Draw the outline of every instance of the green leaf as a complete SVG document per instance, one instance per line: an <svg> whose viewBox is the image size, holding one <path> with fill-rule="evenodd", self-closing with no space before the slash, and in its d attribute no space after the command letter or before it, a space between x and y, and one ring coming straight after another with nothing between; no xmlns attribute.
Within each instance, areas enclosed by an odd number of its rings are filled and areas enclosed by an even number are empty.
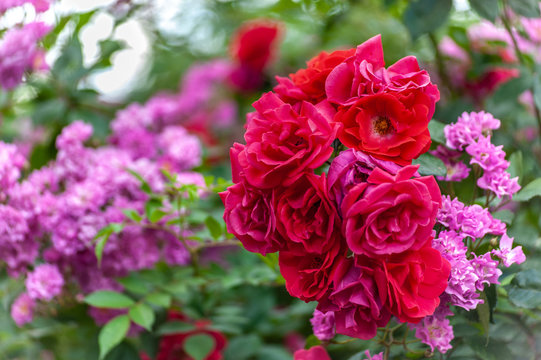
<svg viewBox="0 0 541 360"><path fill-rule="evenodd" d="M148 303L166 308L170 306L172 298L171 295L164 293L152 293L145 297L145 299Z"/></svg>
<svg viewBox="0 0 541 360"><path fill-rule="evenodd" d="M471 7L482 17L489 20L489 21L494 22L498 17L500 13L500 8L498 0L469 0Z"/></svg>
<svg viewBox="0 0 541 360"><path fill-rule="evenodd" d="M195 360L204 360L207 356L213 349L215 346L215 340L211 336L204 334L199 334L188 337L185 341L183 345L184 351Z"/></svg>
<svg viewBox="0 0 541 360"><path fill-rule="evenodd" d="M147 294L149 291L149 284L140 278L137 273L131 273L127 276L122 278L116 278L117 282L121 284L126 290L136 294Z"/></svg>
<svg viewBox="0 0 541 360"><path fill-rule="evenodd" d="M139 180L141 184L141 190L147 194L152 194L152 190L148 182L139 174L135 171L130 169L126 169L126 171L127 171Z"/></svg>
<svg viewBox="0 0 541 360"><path fill-rule="evenodd" d="M146 217L150 220L151 216L154 220L159 220L160 216L160 215L164 212L160 210L163 206L161 199L155 198L156 197L149 199L145 204L145 213Z"/></svg>
<svg viewBox="0 0 541 360"><path fill-rule="evenodd" d="M426 153L421 155L416 159L413 160L412 165L420 164L419 171L418 169L419 174L424 175L429 175L444 176L447 174L447 170L445 164L438 158L432 155Z"/></svg>
<svg viewBox="0 0 541 360"><path fill-rule="evenodd" d="M139 303L132 306L129 310L129 316L132 321L150 331L155 320L155 315L151 307L144 303Z"/></svg>
<svg viewBox="0 0 541 360"><path fill-rule="evenodd" d="M116 52L120 50L125 48L126 46L125 42L117 40L106 39L99 41L100 55L98 59L91 67L92 70L106 68L112 65L111 60L111 56Z"/></svg>
<svg viewBox="0 0 541 360"><path fill-rule="evenodd" d="M67 110L67 106L65 101L61 98L56 98L37 103L34 111L32 112L31 117L34 124L43 125L61 121L63 120L66 114Z"/></svg>
<svg viewBox="0 0 541 360"><path fill-rule="evenodd" d="M261 340L257 335L252 334L250 335L240 336L232 338L228 346L225 351L225 358L227 359L244 360L251 359L252 356L256 356L259 352L263 344Z"/></svg>
<svg viewBox="0 0 541 360"><path fill-rule="evenodd" d="M518 177L519 177L519 183L523 175L523 156L521 150L517 151L513 152L509 158L510 165L508 169L511 178Z"/></svg>
<svg viewBox="0 0 541 360"><path fill-rule="evenodd" d="M133 305L134 301L126 295L114 291L106 290L101 290L92 293L87 296L84 301L90 305L100 308L105 308L120 309L129 307Z"/></svg>
<svg viewBox="0 0 541 360"><path fill-rule="evenodd" d="M207 216L205 220L205 224L209 230L212 236L215 240L220 238L222 234L222 228L220 224L216 219L211 216Z"/></svg>
<svg viewBox="0 0 541 360"><path fill-rule="evenodd" d="M519 15L531 18L536 18L541 17L538 1L536 0L511 0L507 2L513 11Z"/></svg>
<svg viewBox="0 0 541 360"><path fill-rule="evenodd" d="M491 214L494 216L492 217L500 220L507 224L511 224L514 218L514 213L508 210L502 210Z"/></svg>
<svg viewBox="0 0 541 360"><path fill-rule="evenodd" d="M122 211L125 216L130 219L136 222L140 222L142 219L142 217L136 210L132 209L123 209Z"/></svg>
<svg viewBox="0 0 541 360"><path fill-rule="evenodd" d="M510 302L516 306L523 308L529 309L533 309L537 308L541 306L541 291L533 289L524 289L516 287L511 287L508 291L508 297Z"/></svg>
<svg viewBox="0 0 541 360"><path fill-rule="evenodd" d="M508 289L508 297L510 302L516 306L528 309L534 309L541 306L541 271L536 269L529 269L517 273L511 282L511 284Z"/></svg>
<svg viewBox="0 0 541 360"><path fill-rule="evenodd" d="M446 143L446 141L443 130L446 125L443 123L439 121L433 119L429 122L428 127L430 134L432 140L439 143L444 144Z"/></svg>
<svg viewBox="0 0 541 360"><path fill-rule="evenodd" d="M516 201L528 201L534 197L539 196L541 196L541 178L537 178L531 182L523 188L516 194L513 196L513 200Z"/></svg>
<svg viewBox="0 0 541 360"><path fill-rule="evenodd" d="M158 208L151 208L148 218L150 222L155 223L159 221L168 214L168 213ZM160 205L161 207L161 202Z"/></svg>
<svg viewBox="0 0 541 360"><path fill-rule="evenodd" d="M305 344L305 349L309 349L310 348L321 344L321 341L313 334L307 337Z"/></svg>
<svg viewBox="0 0 541 360"><path fill-rule="evenodd" d="M98 340L100 352L99 358L102 359L116 346L124 339L129 329L130 325L130 320L128 316L124 314L116 317L109 321L101 330L99 334Z"/></svg>
<svg viewBox="0 0 541 360"><path fill-rule="evenodd" d="M103 255L104 248L109 239L112 232L97 238L97 241L95 247L95 255L98 261L98 267L101 267L101 263Z"/></svg>
<svg viewBox="0 0 541 360"><path fill-rule="evenodd" d="M489 333L490 319L490 311L488 301L486 296L484 292L482 292L480 298L483 299L483 303L479 304L476 309L476 310L478 314L479 320L483 330L483 334L484 334L488 337Z"/></svg>
<svg viewBox="0 0 541 360"><path fill-rule="evenodd" d="M452 7L452 0L415 0L410 2L408 7L404 13L404 17L403 20L413 39L417 38L421 35L432 32L445 23Z"/></svg>
<svg viewBox="0 0 541 360"><path fill-rule="evenodd" d="M195 329L195 326L189 323L187 323L179 321L172 321L166 323L159 327L157 331L156 332L157 335L166 335L180 333L184 333L189 332Z"/></svg>

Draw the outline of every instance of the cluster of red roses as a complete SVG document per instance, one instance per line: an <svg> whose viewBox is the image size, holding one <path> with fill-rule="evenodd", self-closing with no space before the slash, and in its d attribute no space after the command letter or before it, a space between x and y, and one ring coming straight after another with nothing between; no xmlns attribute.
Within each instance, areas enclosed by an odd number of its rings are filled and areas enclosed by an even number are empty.
<svg viewBox="0 0 541 360"><path fill-rule="evenodd" d="M277 78L280 84L253 104L256 111L248 115L245 135L246 145L235 143L230 152L234 185L220 195L225 206L224 218L230 231L241 241L247 250L264 254L279 251L279 266L290 294L305 301L318 301L318 309L324 312L335 311L337 333L367 339L375 336L377 327L385 326L393 314L401 321L415 323L434 312L447 285L451 265L431 245L436 214L441 204L441 194L434 177L420 177L411 160L428 150L431 142L427 127L440 94L425 70L420 70L415 56L405 58L385 69L380 35L376 36L354 49L329 53L323 52L308 62L308 66L287 78Z"/></svg>

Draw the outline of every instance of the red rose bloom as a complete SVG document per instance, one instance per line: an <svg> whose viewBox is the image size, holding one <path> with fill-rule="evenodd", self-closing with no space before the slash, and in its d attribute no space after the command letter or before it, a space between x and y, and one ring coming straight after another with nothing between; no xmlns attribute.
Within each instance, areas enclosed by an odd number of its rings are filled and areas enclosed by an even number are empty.
<svg viewBox="0 0 541 360"><path fill-rule="evenodd" d="M333 291L325 298L320 300L318 309L325 312L330 311L334 312L337 333L353 337L364 339L371 339L376 335L378 327L384 326L389 322L391 315L389 311L382 302L379 297L374 279L373 270L369 267L356 266L350 258L341 262L334 274L333 279Z"/></svg>
<svg viewBox="0 0 541 360"><path fill-rule="evenodd" d="M279 256L279 261L280 271L286 282L286 288L291 295L307 302L317 300L323 297L329 290L332 276L340 262L346 260L346 253L341 246L335 246L322 253L299 253L295 251L280 251Z"/></svg>
<svg viewBox="0 0 541 360"><path fill-rule="evenodd" d="M196 335L207 335L214 340L214 346L210 353L206 356L204 360L219 360L223 359L222 351L224 350L227 344L227 341L224 335L217 331L209 329L208 326L209 322L195 322L196 329L189 331L163 336L160 341L156 360L193 360L184 350L184 342L190 337ZM168 315L168 320L177 320L186 321L186 318L181 314L171 310ZM141 357L142 360L150 360L150 357L142 352Z"/></svg>
<svg viewBox="0 0 541 360"><path fill-rule="evenodd" d="M411 178L416 172L419 166L408 166L399 170L396 175L392 175L378 168L374 169L365 182L352 187L342 201L343 229L349 247L353 253L374 257L400 253L409 250L417 250L426 245L431 238L438 210L441 205L441 195L438 185L432 176L428 177Z"/></svg>
<svg viewBox="0 0 541 360"><path fill-rule="evenodd" d="M314 101L318 102L326 98L325 89L325 81L332 70L346 59L354 55L356 50L355 48L347 50L340 50L329 53L323 51L318 55L307 62L307 68L298 70L296 73L289 75L295 85L298 87Z"/></svg>
<svg viewBox="0 0 541 360"><path fill-rule="evenodd" d="M345 145L356 150L360 150L379 159L391 161L401 165L411 164L412 160L428 150L431 143L430 134L427 127L430 119L427 114L428 108L422 106L418 107L414 103L410 108L393 95L383 93L361 98L349 107L344 107L335 115L335 121L341 123L343 126L338 134L338 139ZM421 93L420 96L427 97Z"/></svg>
<svg viewBox="0 0 541 360"><path fill-rule="evenodd" d="M230 74L230 80L233 86L242 91L252 91L260 87L263 83L263 70L273 58L280 33L280 24L266 20L257 20L243 25L235 34L230 47L230 54L237 64Z"/></svg>
<svg viewBox="0 0 541 360"><path fill-rule="evenodd" d="M231 57L242 65L261 72L269 62L272 59L276 44L280 34L280 24L269 20L256 20L243 24L234 35L230 48Z"/></svg>
<svg viewBox="0 0 541 360"><path fill-rule="evenodd" d="M277 227L283 239L288 239L287 249L291 251L298 251L300 255L306 252L322 253L332 247L340 247L341 238L341 222L336 210L327 196L325 175L317 176L313 174L306 174L295 183L285 189L278 189L276 196L279 200L276 207Z"/></svg>
<svg viewBox="0 0 541 360"><path fill-rule="evenodd" d="M329 356L326 350L322 346L318 345L311 348L307 350L302 349L295 352L294 355L294 360L332 360Z"/></svg>
<svg viewBox="0 0 541 360"><path fill-rule="evenodd" d="M410 251L400 254L394 255L379 263L379 266L375 268L375 277L380 299L400 321L405 322L416 323L426 316L433 314L440 301L439 297L447 287L450 270L450 263L442 257L439 251L428 246L416 251Z"/></svg>
<svg viewBox="0 0 541 360"><path fill-rule="evenodd" d="M248 117L245 136L246 147L238 153L238 163L245 173L246 179L252 186L264 189L275 187L279 185L287 186L291 184L304 174L322 165L330 156L333 150L331 145L336 136L339 124L329 124L334 112L331 106L323 102L315 106L307 102L298 103L294 108L289 104L284 103L276 94L271 92L262 96L260 100L256 101L253 105L257 111Z"/></svg>
<svg viewBox="0 0 541 360"><path fill-rule="evenodd" d="M245 181L241 181L219 194L225 207L224 216L228 231L237 237L248 251L264 254L275 252L285 247L285 241L276 230L277 223L274 211L275 202L274 197L274 192L271 190L261 190L252 186Z"/></svg>
<svg viewBox="0 0 541 360"><path fill-rule="evenodd" d="M333 103L348 106L354 103L361 97L381 93L391 93L396 94L408 90L412 90L426 94L430 99L428 115L431 119L435 108L435 102L439 100L439 92L436 86L431 83L428 73L424 70L420 70L416 58L412 56L404 57L386 70L384 60L381 36L377 35L357 47L355 55L346 59L332 70L326 81L325 88L328 100Z"/></svg>

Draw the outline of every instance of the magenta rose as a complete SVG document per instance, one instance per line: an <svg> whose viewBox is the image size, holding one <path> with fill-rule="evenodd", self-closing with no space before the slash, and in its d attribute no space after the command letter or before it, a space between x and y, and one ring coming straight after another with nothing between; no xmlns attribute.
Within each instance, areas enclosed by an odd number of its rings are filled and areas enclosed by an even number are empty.
<svg viewBox="0 0 541 360"><path fill-rule="evenodd" d="M294 353L294 360L331 360L331 359L326 350L322 346L318 345L311 348L307 350L304 349L298 350Z"/></svg>
<svg viewBox="0 0 541 360"><path fill-rule="evenodd" d="M281 250L285 245L285 241L276 230L276 226L277 222L274 211L275 202L274 198L274 194L272 190L263 190L253 187L245 181L242 181L230 187L225 191L219 194L225 207L224 216L228 231L237 237L248 251L259 253L263 255Z"/></svg>
<svg viewBox="0 0 541 360"><path fill-rule="evenodd" d="M302 253L295 251L280 251L279 256L279 263L280 271L286 282L286 288L291 295L307 302L318 300L324 296L329 291L332 276L340 262L346 260L346 253L343 247L339 246L333 246L329 250L322 253Z"/></svg>
<svg viewBox="0 0 541 360"><path fill-rule="evenodd" d="M374 279L373 270L365 266L356 266L351 258L340 264L333 277L333 290L328 296L319 302L318 309L322 311L334 311L335 320L337 333L353 337L364 339L371 339L376 335L378 327L385 326L389 321L391 315L389 311L380 300Z"/></svg>
<svg viewBox="0 0 541 360"><path fill-rule="evenodd" d="M302 254L306 252L321 253L332 247L340 247L343 241L341 233L341 221L335 208L328 197L326 189L326 179L324 175L320 176L312 174L306 174L288 188L275 190L275 196L277 200L276 210L277 224L277 229L283 238L288 240L288 250L298 252Z"/></svg>
<svg viewBox="0 0 541 360"><path fill-rule="evenodd" d="M442 257L439 251L428 246L416 251L410 251L390 257L384 261L379 261L379 266L375 267L374 273L380 299L401 322L417 323L423 318L434 313L440 302L440 296L447 287L451 267L449 262Z"/></svg>
<svg viewBox="0 0 541 360"><path fill-rule="evenodd" d="M409 250L418 250L430 241L438 210L441 205L441 194L438 184L432 176L411 178L417 171L418 166L407 166L401 169L394 175L378 168L374 169L365 182L353 186L345 196L341 205L341 209L343 217L343 231L349 248L356 254L365 255L369 257L375 257L399 253Z"/></svg>
<svg viewBox="0 0 541 360"><path fill-rule="evenodd" d="M376 159L360 151L356 151L352 149L349 149L340 153L332 162L328 171L327 185L330 198L335 201L339 210L343 198L350 188L359 183L365 182L374 168L378 167L392 174L396 174L401 167L393 162Z"/></svg>
<svg viewBox="0 0 541 360"><path fill-rule="evenodd" d="M253 186L260 188L272 188L280 185L289 186L304 174L320 166L331 156L333 149L331 145L337 134L339 124L329 124L334 114L334 108L326 102L322 102L316 105L306 102L298 103L294 107L282 101L276 94L268 92L252 105L257 110L248 117L245 136L246 146L238 155L238 162L245 174L247 181Z"/></svg>

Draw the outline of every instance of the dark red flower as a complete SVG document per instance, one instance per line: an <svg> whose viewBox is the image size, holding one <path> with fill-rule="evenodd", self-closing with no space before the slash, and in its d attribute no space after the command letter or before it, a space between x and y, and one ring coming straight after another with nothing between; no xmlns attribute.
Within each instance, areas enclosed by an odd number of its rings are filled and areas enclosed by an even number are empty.
<svg viewBox="0 0 541 360"><path fill-rule="evenodd" d="M321 346L319 345L311 348L307 350L302 349L295 352L294 355L294 360L332 360L325 349Z"/></svg>
<svg viewBox="0 0 541 360"><path fill-rule="evenodd" d="M360 183L351 188L342 201L343 227L344 234L350 250L357 254L373 257L402 253L408 250L417 250L426 245L431 239L437 213L441 205L441 195L438 184L432 176L411 178L416 172L419 166L408 166L400 169L395 176L378 168L372 171L365 182Z"/></svg>
<svg viewBox="0 0 541 360"><path fill-rule="evenodd" d="M252 186L264 189L272 188L280 185L287 186L291 184L304 174L322 165L330 156L333 150L331 146L340 125L336 124L330 124L334 111L332 107L324 102L316 105L306 102L299 103L294 108L280 99L276 94L269 92L262 96L260 100L256 101L253 105L257 111L248 116L245 135L246 145L232 162L237 162L244 172L246 179Z"/></svg>
<svg viewBox="0 0 541 360"><path fill-rule="evenodd" d="M341 222L337 212L327 195L325 175L317 176L313 174L307 174L286 189L279 189L275 191L277 200L276 212L277 228L283 239L287 239L287 250L296 251L302 254L306 252L323 253L331 247L339 247L343 240L341 234Z"/></svg>
<svg viewBox="0 0 541 360"><path fill-rule="evenodd" d="M206 356L204 360L219 360L223 359L222 353L228 343L224 335L217 331L209 328L208 326L211 322L200 321L195 323L195 329L190 331L182 332L164 336L160 340L158 352L155 360L194 360L184 351L184 344L187 339L195 335L207 335L214 340L214 346L210 353ZM168 320L177 320L186 321L186 317L175 311L171 311L168 315ZM141 360L150 360L149 356L143 353L141 355Z"/></svg>
<svg viewBox="0 0 541 360"><path fill-rule="evenodd" d="M431 143L430 134L427 127L430 119L427 114L428 108L411 104L413 106L406 106L398 97L385 93L363 97L350 106L341 108L334 119L343 126L337 135L340 141L348 147L362 151L379 159L391 161L401 165L411 164L412 160L428 150ZM417 95L426 99L426 95L420 93L411 95Z"/></svg>
<svg viewBox="0 0 541 360"><path fill-rule="evenodd" d="M440 302L439 297L447 287L450 270L450 263L442 257L439 251L428 246L418 250L394 255L380 262L375 269L375 277L380 299L400 321L405 322L416 323L426 316L433 314Z"/></svg>
<svg viewBox="0 0 541 360"><path fill-rule="evenodd" d="M376 335L378 327L384 326L389 322L391 314L381 301L378 294L374 277L373 270L367 266L359 266L355 265L353 259L351 258L341 262L334 274L333 279L333 290L328 296L320 300L318 305L318 309L325 312L330 311L334 312L337 333L353 337L364 339L371 339Z"/></svg>
<svg viewBox="0 0 541 360"><path fill-rule="evenodd" d="M262 190L252 186L245 181L241 181L219 194L225 207L224 216L228 231L237 237L248 251L264 254L263 255L277 251L285 247L286 242L276 230L277 222L275 214L275 198L273 190Z"/></svg>
<svg viewBox="0 0 541 360"><path fill-rule="evenodd" d="M243 66L249 67L250 69L261 72L273 57L276 44L281 32L281 25L273 21L259 19L243 24L234 35L230 47L230 52L233 59Z"/></svg>
<svg viewBox="0 0 541 360"><path fill-rule="evenodd" d="M280 251L279 256L279 261L280 271L286 282L286 288L291 295L307 302L317 300L323 297L330 289L331 281L333 274L340 262L346 260L346 250L341 246L335 246L322 253L300 253L296 251Z"/></svg>

